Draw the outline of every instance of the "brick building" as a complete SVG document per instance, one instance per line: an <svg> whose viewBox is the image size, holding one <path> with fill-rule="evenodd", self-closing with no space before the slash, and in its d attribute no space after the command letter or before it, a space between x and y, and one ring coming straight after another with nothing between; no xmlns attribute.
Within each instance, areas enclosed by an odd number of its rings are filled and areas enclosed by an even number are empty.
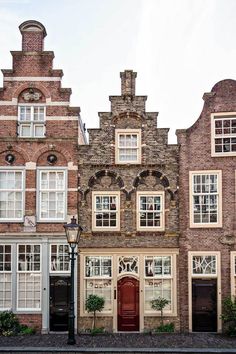
<svg viewBox="0 0 236 354"><path fill-rule="evenodd" d="M68 249L63 224L69 221L71 216L78 214L79 222L84 229L79 243L80 255L75 280L76 324L81 330L91 327L92 318L85 310L85 301L89 294L96 294L105 297L105 308L98 316L98 324L111 331L141 331L155 327L159 324L159 315L149 306L152 299L159 296L167 298L169 302L164 311L165 321L174 322L176 330L189 331L221 331L222 299L228 295L236 295L235 196L236 116L236 82L232 80L221 81L215 85L210 93L204 94L204 107L198 120L190 129L177 131L178 145L168 145L168 129L157 128L157 112L145 112L146 96L135 96L136 73L129 69L121 73L121 96L110 96L111 112L100 112L100 129L89 129L90 141L87 145L78 107L70 107L71 90L61 87L62 71L53 69L54 52L44 51L43 46L46 33L44 26L36 21L26 21L19 26L22 36L22 51L12 51L13 66L12 70L3 70L3 87L0 92L0 310L11 309L19 316L22 322L38 327L42 332L67 330L70 271Z"/></svg>
<svg viewBox="0 0 236 354"><path fill-rule="evenodd" d="M167 139L168 129L157 128L157 112L146 112L145 105L147 96L135 96L135 85L136 73L130 70L121 73L121 96L110 96L111 112L100 112L100 129L89 129L89 145L80 145L78 158L80 199L79 206L79 222L85 229L79 244L80 254L79 308L79 329L91 327L91 318L85 310L85 300L89 294L96 294L105 297L105 308L99 316L98 324L114 331L140 331L157 326L160 319L150 305L150 300L158 296L166 297L170 302L165 309L166 320L174 322L176 329L179 329L178 302L178 240L179 234L177 188L178 164L178 145L168 145Z"/></svg>
<svg viewBox="0 0 236 354"><path fill-rule="evenodd" d="M222 299L230 295L235 295L236 258L235 233L235 204L236 136L236 80L225 80L217 83L210 93L205 93L203 97L204 101L203 109L199 118L193 126L186 130L178 130L177 134L180 147L179 164L180 191L180 236L179 240L181 261L179 265L180 281L180 300L181 328L185 331L222 331L222 325L220 317L222 309Z"/></svg>
<svg viewBox="0 0 236 354"><path fill-rule="evenodd" d="M67 328L67 313L58 315L58 304L63 291L67 300L70 281L68 248L63 227L71 215L77 215L77 159L78 143L85 143L85 138L78 107L69 107L71 89L61 87L62 71L53 69L54 52L42 50L46 33L44 26L36 21L26 21L19 26L22 37L22 51L12 51L13 67L9 70L3 70L3 86L0 90L0 248L0 309L11 309L20 316L21 321L38 327L44 332Z"/></svg>

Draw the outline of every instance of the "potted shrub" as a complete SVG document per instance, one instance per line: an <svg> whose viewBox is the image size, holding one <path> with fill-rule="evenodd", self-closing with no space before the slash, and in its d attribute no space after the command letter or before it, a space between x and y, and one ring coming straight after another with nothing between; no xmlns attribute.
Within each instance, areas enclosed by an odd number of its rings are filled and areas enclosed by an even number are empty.
<svg viewBox="0 0 236 354"><path fill-rule="evenodd" d="M105 301L105 299L104 298L97 295L91 295L93 294L89 295L86 301L85 306L86 310L90 313L93 313L93 322L91 332L93 334L101 333L104 331L99 328L96 328L96 315L97 311L100 312L101 312L104 307Z"/></svg>
<svg viewBox="0 0 236 354"><path fill-rule="evenodd" d="M161 315L161 325L156 328L155 331L156 332L174 332L174 324L172 323L164 324L163 313L163 311L166 305L167 305L171 302L170 301L166 299L159 296L158 298L151 300L151 305L152 309L157 310L155 311L160 311Z"/></svg>

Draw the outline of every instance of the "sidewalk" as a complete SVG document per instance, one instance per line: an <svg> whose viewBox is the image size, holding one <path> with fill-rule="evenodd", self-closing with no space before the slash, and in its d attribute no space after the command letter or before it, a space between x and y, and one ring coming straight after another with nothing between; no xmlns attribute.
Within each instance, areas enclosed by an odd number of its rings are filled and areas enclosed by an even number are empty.
<svg viewBox="0 0 236 354"><path fill-rule="evenodd" d="M67 345L67 334L59 334L39 335L8 337L0 337L0 352L8 352L22 349L26 353L35 349L35 351L54 352L65 352L69 350L71 352L95 352L130 352L134 353L139 351L143 353L148 352L156 353L160 352L177 353L199 352L204 353L213 351L214 353L218 351L223 353L222 348L228 353L236 353L236 338L224 336L220 334L198 333L182 334L184 333L162 334L152 334L154 335L139 333L124 333L120 334L105 334L93 336L89 335L76 335L76 345Z"/></svg>

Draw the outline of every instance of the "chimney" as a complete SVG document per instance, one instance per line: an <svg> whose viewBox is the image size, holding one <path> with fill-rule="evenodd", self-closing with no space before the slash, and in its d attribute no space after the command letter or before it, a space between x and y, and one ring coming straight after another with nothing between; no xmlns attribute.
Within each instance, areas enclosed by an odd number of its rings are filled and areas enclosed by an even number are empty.
<svg viewBox="0 0 236 354"><path fill-rule="evenodd" d="M23 22L19 27L20 31L22 35L22 51L25 52L42 52L44 49L44 38L47 34L45 28L40 22L32 20L30 20Z"/></svg>
<svg viewBox="0 0 236 354"><path fill-rule="evenodd" d="M136 72L133 72L133 70L125 70L125 71L120 73L121 81L121 94L124 95L130 95L135 96L135 81L137 74Z"/></svg>

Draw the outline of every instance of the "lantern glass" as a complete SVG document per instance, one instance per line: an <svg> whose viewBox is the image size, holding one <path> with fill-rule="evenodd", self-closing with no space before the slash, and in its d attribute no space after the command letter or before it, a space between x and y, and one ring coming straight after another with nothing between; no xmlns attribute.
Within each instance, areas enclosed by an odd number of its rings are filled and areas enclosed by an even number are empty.
<svg viewBox="0 0 236 354"><path fill-rule="evenodd" d="M71 223L67 224L64 225L65 230L67 238L67 242L69 243L70 247L75 248L79 241L80 236L82 229L82 228L78 223L77 225L76 220L74 217L71 219Z"/></svg>

